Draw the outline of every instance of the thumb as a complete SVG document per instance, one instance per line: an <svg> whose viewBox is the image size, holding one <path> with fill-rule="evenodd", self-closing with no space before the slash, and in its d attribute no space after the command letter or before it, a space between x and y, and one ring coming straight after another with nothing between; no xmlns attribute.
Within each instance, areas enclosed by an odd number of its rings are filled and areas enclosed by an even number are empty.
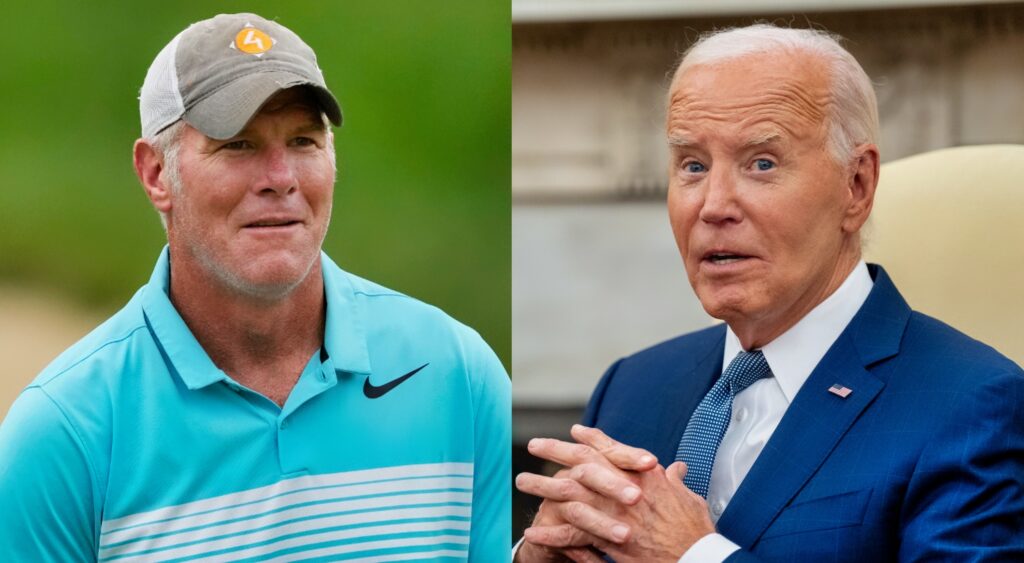
<svg viewBox="0 0 1024 563"><path fill-rule="evenodd" d="M685 463L681 461L677 461L669 466L666 471L666 475L672 480L681 483L687 472L687 467Z"/></svg>

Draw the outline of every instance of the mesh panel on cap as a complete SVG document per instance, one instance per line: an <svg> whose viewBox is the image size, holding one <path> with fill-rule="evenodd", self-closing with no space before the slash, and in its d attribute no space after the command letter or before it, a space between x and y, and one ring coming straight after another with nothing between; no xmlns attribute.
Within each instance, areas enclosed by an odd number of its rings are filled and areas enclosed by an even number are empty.
<svg viewBox="0 0 1024 563"><path fill-rule="evenodd" d="M178 79L176 67L176 52L181 32L173 40L161 50L148 70L145 80L140 91L140 112L142 127L142 137L151 138L163 129L178 120L184 114L184 105L178 86Z"/></svg>

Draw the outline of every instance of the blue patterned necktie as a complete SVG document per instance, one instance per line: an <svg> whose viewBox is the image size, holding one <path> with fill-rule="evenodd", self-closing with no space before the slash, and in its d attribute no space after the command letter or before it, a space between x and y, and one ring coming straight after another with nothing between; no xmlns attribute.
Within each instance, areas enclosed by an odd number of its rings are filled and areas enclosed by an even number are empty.
<svg viewBox="0 0 1024 563"><path fill-rule="evenodd" d="M692 414L679 445L675 460L686 462L687 472L683 479L685 486L706 499L713 464L720 443L729 425L734 396L758 380L773 375L761 351L748 352L742 351L735 357Z"/></svg>

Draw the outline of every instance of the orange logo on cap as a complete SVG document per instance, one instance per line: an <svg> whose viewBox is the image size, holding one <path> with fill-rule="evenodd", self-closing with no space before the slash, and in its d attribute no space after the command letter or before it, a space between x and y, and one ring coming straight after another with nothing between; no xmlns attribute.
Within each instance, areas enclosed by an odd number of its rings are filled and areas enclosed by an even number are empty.
<svg viewBox="0 0 1024 563"><path fill-rule="evenodd" d="M264 32L254 27L246 27L237 33L233 44L237 49L245 53L258 56L270 50L273 46L274 40Z"/></svg>

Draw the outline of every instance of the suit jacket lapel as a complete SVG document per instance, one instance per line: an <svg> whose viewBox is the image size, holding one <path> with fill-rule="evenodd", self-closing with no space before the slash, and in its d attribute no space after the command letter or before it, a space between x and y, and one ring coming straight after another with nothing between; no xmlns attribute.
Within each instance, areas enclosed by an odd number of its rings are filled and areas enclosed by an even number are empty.
<svg viewBox="0 0 1024 563"><path fill-rule="evenodd" d="M746 548L750 547L810 478L863 410L868 406L884 385L862 367L850 341L843 335L837 342L807 380L787 410L782 420L737 491L718 523L719 530L729 539ZM836 382L854 391L845 400L827 390Z"/></svg>
<svg viewBox="0 0 1024 563"><path fill-rule="evenodd" d="M884 387L884 382L869 371L871 366L896 354L911 311L880 266L869 265L875 284L868 299L800 389L776 430L734 496L717 524L721 533L744 548L752 547L771 523L809 480L856 420ZM837 383L851 389L852 393L844 399L829 392L828 388Z"/></svg>
<svg viewBox="0 0 1024 563"><path fill-rule="evenodd" d="M657 426L670 431L657 434L658 442L652 452L665 467L674 462L679 443L691 416L697 406L722 372L725 336L725 325L721 324L719 336L712 350L689 370L680 374L678 378L660 390L661 397L660 404L664 406L652 412L665 412L667 417Z"/></svg>

